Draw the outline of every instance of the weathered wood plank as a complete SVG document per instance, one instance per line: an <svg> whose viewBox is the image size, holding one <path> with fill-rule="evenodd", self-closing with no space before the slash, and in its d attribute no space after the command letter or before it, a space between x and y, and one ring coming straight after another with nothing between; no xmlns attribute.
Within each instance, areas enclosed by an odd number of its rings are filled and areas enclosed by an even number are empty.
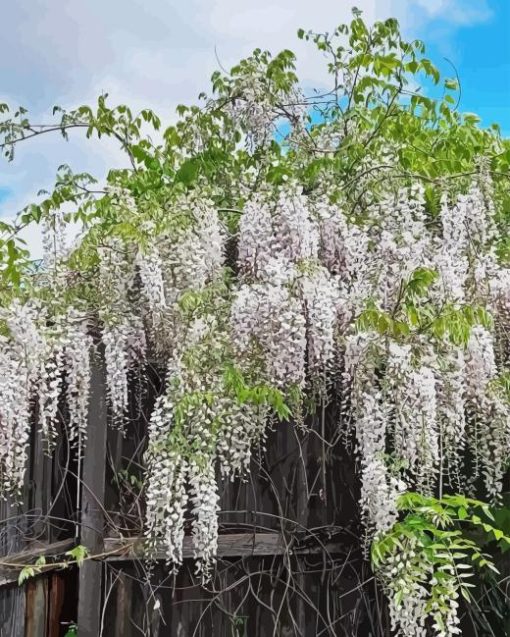
<svg viewBox="0 0 510 637"><path fill-rule="evenodd" d="M218 557L268 556L284 554L287 550L287 545L280 533L239 533L220 535L218 539ZM50 544L42 543L23 551L0 559L0 569L7 574L0 579L0 586L16 583L21 565L33 564L39 556L52 557L63 555L76 544L76 540L71 538ZM123 561L142 558L145 552L143 538L104 538L103 543L104 558L110 560ZM319 544L304 547L294 546L290 549L293 554L307 554L318 553L323 550L330 553L338 553L342 551L342 545L338 543L328 543L324 545ZM191 536L185 536L183 546L183 559L190 559L194 558L194 553ZM158 560L165 560L166 556L164 546L162 542L156 548L156 553L154 557ZM41 575L61 567L57 565L48 564L41 568Z"/></svg>
<svg viewBox="0 0 510 637"><path fill-rule="evenodd" d="M88 425L88 437L83 454L81 500L81 521L80 540L90 554L97 554L102 551L103 545L105 473L107 429L106 385L104 365L93 359L91 367L91 389ZM79 576L78 624L81 637L97 637L100 632L100 626L103 566L99 561L87 560L80 569Z"/></svg>
<svg viewBox="0 0 510 637"><path fill-rule="evenodd" d="M114 627L114 633L111 637L131 637L134 633L130 620L133 589L133 580L124 573L119 572L118 579L116 586L115 612L116 612Z"/></svg>
<svg viewBox="0 0 510 637"><path fill-rule="evenodd" d="M55 573L51 576L48 615L48 632L47 637L59 637L61 630L60 620L65 594L65 583L61 575Z"/></svg>
<svg viewBox="0 0 510 637"><path fill-rule="evenodd" d="M52 557L62 555L76 544L75 539L69 539L49 544L45 543L40 543L26 550L4 557L0 557L0 587L17 583L18 576L21 569L21 565L26 565L33 564L39 556ZM60 567L47 564L41 570L42 574Z"/></svg>
<svg viewBox="0 0 510 637"><path fill-rule="evenodd" d="M14 587L3 589L0 599L0 637L25 637L25 613L26 606L24 589Z"/></svg>
<svg viewBox="0 0 510 637"><path fill-rule="evenodd" d="M278 533L240 533L219 535L217 557L239 557L284 555L289 549L282 535ZM104 548L108 561L123 561L142 558L145 552L144 547L144 539L138 538L123 539L115 538L104 538ZM305 547L293 546L290 550L292 554L303 554L318 553L324 550L331 553L338 553L342 551L342 544L329 543L325 545L317 544ZM185 536L183 546L183 559L189 559L194 557L194 551L191 536ZM156 550L153 556L156 560L166 560L165 546L161 543L156 546Z"/></svg>
<svg viewBox="0 0 510 637"><path fill-rule="evenodd" d="M30 564L40 556L51 557L61 555L77 544L76 540L72 538L67 539L52 543L40 542L34 543L21 552L14 553L0 558L0 569L9 568L17 568L17 564Z"/></svg>
<svg viewBox="0 0 510 637"><path fill-rule="evenodd" d="M218 555L222 557L237 556L268 555L281 554L284 549L280 534L272 533L244 533L223 535L218 538ZM144 556L144 538L124 539L106 538L104 545L105 553L116 552L107 559L114 560L136 559ZM191 536L185 536L183 546L183 559L193 558L194 553ZM163 543L158 543L154 557L158 559L167 559Z"/></svg>
<svg viewBox="0 0 510 637"><path fill-rule="evenodd" d="M47 626L48 596L48 578L40 578L40 579L29 581L26 588L26 614L25 637L40 637L45 635Z"/></svg>
<svg viewBox="0 0 510 637"><path fill-rule="evenodd" d="M50 531L50 525L47 515L51 505L51 500L52 490L51 479L53 464L53 455L49 456L42 431L38 427L36 417L32 430L32 436L30 448L30 460L28 468L30 476L28 494L30 507L35 513L39 512L40 520L33 523L32 534L40 540L51 542Z"/></svg>
<svg viewBox="0 0 510 637"><path fill-rule="evenodd" d="M0 546L0 555L4 557L24 549L27 532L27 525L25 515L27 508L27 474L25 477L22 496L19 501L9 498L0 501ZM24 637L25 633L24 629L26 608L25 590L15 586L3 590L0 599L0 637Z"/></svg>

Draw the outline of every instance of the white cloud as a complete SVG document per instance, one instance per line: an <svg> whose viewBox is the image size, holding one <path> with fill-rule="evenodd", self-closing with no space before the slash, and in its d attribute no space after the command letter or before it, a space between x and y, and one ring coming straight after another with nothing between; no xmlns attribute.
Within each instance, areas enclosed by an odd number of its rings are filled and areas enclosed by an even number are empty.
<svg viewBox="0 0 510 637"><path fill-rule="evenodd" d="M429 18L445 18L448 22L462 26L466 26L485 21L492 17L492 12L486 0L415 0L416 5L422 9Z"/></svg>
<svg viewBox="0 0 510 637"><path fill-rule="evenodd" d="M126 102L136 107L151 106L167 118L171 117L177 104L193 101L200 91L209 89L209 77L220 61L227 68L256 47L274 49L291 48L297 52L300 75L306 85L321 84L324 78L323 61L312 45L296 40L298 27L327 30L349 19L353 3L363 10L367 21L395 15L407 30L416 31L418 19L423 31L428 20L441 20L450 27L488 18L486 0L292 0L111 0L31 0L31 3L11 2L2 7L3 28L0 43L0 93L9 95L43 119L55 102L70 106L93 102L98 94L105 91L110 94L112 103ZM39 188L51 186L57 166L67 162L76 170L85 170L102 176L110 166L118 164L120 155L113 143L88 142L73 134L68 145L58 138L46 138L20 145L14 165L0 165L0 188L7 187L14 195L0 204L0 214L8 215L31 200Z"/></svg>

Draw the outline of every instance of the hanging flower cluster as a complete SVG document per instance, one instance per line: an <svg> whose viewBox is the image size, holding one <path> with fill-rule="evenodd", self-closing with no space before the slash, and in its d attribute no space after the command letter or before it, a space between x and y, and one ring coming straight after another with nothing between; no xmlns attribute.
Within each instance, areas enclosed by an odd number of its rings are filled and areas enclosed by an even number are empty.
<svg viewBox="0 0 510 637"><path fill-rule="evenodd" d="M185 521L191 516L192 536L200 569L206 578L214 561L217 533L218 492L214 474L217 463L223 476L234 476L247 469L253 444L262 439L271 407L242 399L227 381L225 371L231 364L243 378L253 378L289 397L295 390L310 393L319 401L330 401L331 382L342 374L349 421L355 434L362 472L362 508L369 538L389 530L397 519L396 498L408 488L432 495L445 484L467 489L460 476L467 463L473 471L468 493L478 490L482 482L490 497L497 498L509 447L509 411L498 380L504 370L494 353L495 324L504 318L506 274L493 253L492 211L478 182L452 205L443 197L439 227L428 224L422 188L416 187L390 195L368 209L362 222L347 220L339 206L303 195L298 185L289 182L274 192L264 189L250 197L240 218L237 245L236 279L224 283L226 232L209 202L185 201L179 208L188 211L181 226L154 236L150 251L140 251L136 261L142 296L139 312L152 350L168 363L167 387L152 416L147 457L148 490L147 536L165 538L170 562L181 563ZM468 230L455 228L457 217ZM166 470L160 472L163 448Z"/></svg>
<svg viewBox="0 0 510 637"><path fill-rule="evenodd" d="M86 321L71 308L64 315L50 319L42 307L36 304L14 302L10 307L2 310L0 317L9 335L1 337L0 358L1 375L0 404L0 489L2 493L18 494L23 489L32 423L41 433L50 451L56 440L59 424L65 425L61 413L61 400L66 399L69 410L69 417L67 421L67 434L71 444L81 444L86 438L90 376L90 365L89 358L92 347L92 340L88 332Z"/></svg>
<svg viewBox="0 0 510 637"><path fill-rule="evenodd" d="M252 57L244 61L244 68L240 67L238 72L233 75L228 87L230 98L226 105L226 111L232 120L244 131L246 148L253 153L256 148L270 143L282 120L290 122L292 129L292 137L298 140L304 135L308 112L306 98L297 84L297 79L294 73L294 55L289 51L284 51L271 62L269 53L256 51ZM280 72L282 82L276 89L268 81L266 67L268 63L274 65ZM218 75L215 80L218 84L223 80Z"/></svg>
<svg viewBox="0 0 510 637"><path fill-rule="evenodd" d="M262 195L248 204L240 221L239 252L240 286L232 305L231 322L240 366L246 365L255 355L262 359L266 381L288 390L293 386L302 389L308 382L316 389L325 391L335 353L335 340L340 292L338 279L319 260L319 244L320 236L319 219L312 202L302 195L296 185L290 184L279 192L275 199Z"/></svg>
<svg viewBox="0 0 510 637"><path fill-rule="evenodd" d="M134 369L142 370L148 358L166 370L166 384L151 416L146 457L147 492L146 533L149 542L162 537L173 568L181 563L185 527L189 522L199 571L205 579L211 574L217 548L219 495L217 471L224 479L242 475L249 467L253 446L264 441L267 423L275 413L286 418L304 394L317 405L336 399L333 389L342 386L341 403L361 461L361 505L368 541L390 530L398 518L396 500L405 489L431 496L447 487L473 494L482 490L496 502L510 450L510 412L506 393L507 331L510 308L510 275L497 259L495 217L490 180L482 170L465 195L444 194L435 223L430 223L422 187L414 186L388 194L366 208L361 218L347 218L340 203L333 203L323 194L307 194L292 180L277 187L262 186L245 202L232 237L211 200L197 193L178 196L164 216L140 224L140 240L108 235L98 248L94 307L49 311L54 306L15 302L1 313L5 329L0 341L0 419L1 485L4 492L19 491L23 485L31 423L35 419L51 449L65 412L70 441L84 441L86 435L91 359L97 338L105 364L112 424L123 425L129 409ZM403 607L393 607L392 616L402 635L419 634L423 604L417 588ZM46 289L65 291L65 258L60 248L45 266L58 274L47 278ZM112 204L138 217L142 214L132 196L114 187L109 194ZM409 554L398 568L418 568ZM226 243L235 240L235 260ZM95 311L96 328L91 330L90 317ZM452 605L451 631L457 626ZM301 419L298 406L292 416Z"/></svg>
<svg viewBox="0 0 510 637"><path fill-rule="evenodd" d="M438 71L424 55L421 42L403 42L395 19L367 26L355 9L352 23L323 34L299 30L299 38L314 42L327 60L334 87L305 97L299 85L291 50L274 56L258 49L229 72L212 75L213 97L200 106L178 106L179 119L153 141L142 132L145 126L161 127L159 118L146 109L135 115L126 105L111 109L101 96L96 112L86 107L63 113L61 123L48 128L29 125L22 108L12 118L1 103L0 146L12 159L14 144L30 136L74 127L121 141L132 168L110 171L104 191L94 188L92 177L60 169L55 189L42 203L23 210L17 224L0 223L0 496L21 496L35 427L50 453L61 434L80 452L86 443L92 368L104 365L109 422L128 434L128 426L156 369L162 380L148 424L145 454L145 538L150 549L163 541L171 569L181 565L185 533L192 537L198 572L207 581L214 567L218 540L219 481L243 476L250 468L254 449L263 448L269 425L279 419L306 426L307 418L334 403L342 439L357 453L360 476L360 510L367 549L396 539L378 566L389 600L393 630L401 637L429 634L445 637L459 634L458 601L460 585L449 560L442 578L422 559L430 552L402 530L402 498L407 497L411 513L424 516L426 540L436 529L434 511L428 518L421 505L442 500L448 527L451 491L459 493L458 510L463 512L467 495L498 503L510 455L510 246L508 239L508 144L494 131L477 128L472 115L461 115L455 106L456 81L446 80L440 100L406 88L409 78L438 81ZM19 228L41 222L44 257L36 275L19 240ZM82 224L82 234L72 247L66 240L66 223Z"/></svg>

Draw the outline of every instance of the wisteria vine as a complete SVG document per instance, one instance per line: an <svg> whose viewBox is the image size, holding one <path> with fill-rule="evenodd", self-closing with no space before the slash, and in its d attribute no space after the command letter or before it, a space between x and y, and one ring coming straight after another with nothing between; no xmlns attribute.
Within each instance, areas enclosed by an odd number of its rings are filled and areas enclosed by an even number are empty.
<svg viewBox="0 0 510 637"><path fill-rule="evenodd" d="M80 450L86 442L91 365L105 365L112 426L125 428L135 377L153 363L164 371L165 383L151 414L145 455L146 535L148 546L163 538L172 569L180 566L186 521L190 520L198 570L206 580L214 567L218 536L219 481L239 477L249 470L254 446L264 444L268 424L279 419L304 424L307 415L332 403L339 404L344 437L354 440L361 473L360 505L367 544L383 539L399 523L401 498L407 491L441 498L449 491L498 503L510 454L509 354L510 278L501 211L501 181L495 181L489 158L478 154L470 171L444 180L414 175L402 159L408 140L373 147L374 131L366 133L364 117L342 117L337 99L316 128L310 125L309 110L313 104L298 88L289 51L274 59L258 52L226 78L216 74L212 82L221 99L185 113L181 126L167 129L187 150L172 176L179 187L170 188L163 178L170 159L150 189L143 180L163 152L160 147L149 157L143 144L131 147L130 158L144 163L144 169L112 176L102 197L78 213L86 228L78 244L66 245L64 215L58 208L44 214L44 267L0 309L0 492L13 497L23 489L32 424L42 432L50 453L61 425ZM436 607L434 576L416 557L413 539L401 557L392 553L382 569L395 631L406 637L425 633L425 616L433 617L437 636L458 634L457 600L460 585L454 577L446 581L448 605ZM339 149L358 134L367 153L350 158L349 172L335 179ZM228 153L240 159L238 168L194 176L223 157L216 144L224 137L233 141ZM283 152L275 139L282 117L290 127ZM353 94L355 79L347 64L342 87ZM326 36L310 35L323 51L332 46ZM385 110L376 132L392 125ZM368 97L365 118L378 113ZM386 24L391 49L396 25ZM402 106L401 117L416 117L415 112ZM399 589L392 569L404 573ZM416 47L403 51L416 61ZM323 173L324 157L333 158Z"/></svg>

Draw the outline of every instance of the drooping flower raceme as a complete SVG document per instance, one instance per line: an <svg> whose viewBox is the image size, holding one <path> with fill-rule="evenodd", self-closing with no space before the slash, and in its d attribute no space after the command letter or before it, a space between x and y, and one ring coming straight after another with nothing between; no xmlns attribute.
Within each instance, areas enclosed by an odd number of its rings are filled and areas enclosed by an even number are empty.
<svg viewBox="0 0 510 637"><path fill-rule="evenodd" d="M438 214L431 220L422 186L386 190L376 200L364 203L363 214L347 216L342 198L331 201L326 191L307 193L292 179L277 186L252 179L236 222L226 223L207 194L197 191L179 195L134 231L108 235L97 249L92 295L65 309L54 293L49 304L14 302L1 312L0 363L0 483L3 492L19 492L23 483L32 421L41 429L51 448L65 416L71 442L85 442L92 357L104 357L111 421L118 425L128 420L135 369L142 373L148 359L166 371L166 380L150 417L146 455L146 535L149 541L163 540L170 564L181 564L185 524L189 520L198 567L205 579L211 574L217 550L219 486L215 476L231 479L249 470L253 445L263 444L268 421L279 411L302 421L298 400L319 408L334 400L340 403L345 433L354 437L361 468L361 509L368 539L384 535L397 519L396 499L405 488L432 495L450 487L471 494L483 491L497 501L510 448L510 412L508 404L506 368L509 359L510 275L498 255L493 190L485 173L480 173L463 195L444 193ZM404 635L423 633L423 591L417 585L404 605L390 607L395 627ZM249 89L232 107L261 144L273 119L251 107ZM142 219L145 201L116 188L109 191L114 213ZM51 253L48 240L46 268L58 271L58 277L44 283L42 298L65 281L66 258L60 249ZM417 570L411 546L399 568ZM452 604L448 634L455 634L456 620ZM332 391L341 385L343 396Z"/></svg>

